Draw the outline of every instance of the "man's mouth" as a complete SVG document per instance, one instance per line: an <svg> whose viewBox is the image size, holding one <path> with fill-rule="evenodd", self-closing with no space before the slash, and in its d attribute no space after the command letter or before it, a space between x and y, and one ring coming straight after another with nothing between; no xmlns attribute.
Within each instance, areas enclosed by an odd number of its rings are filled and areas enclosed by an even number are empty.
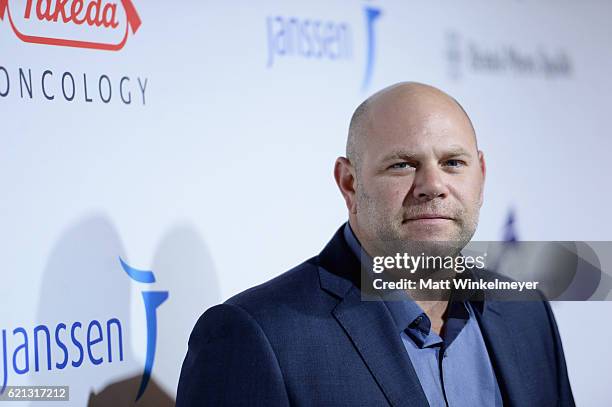
<svg viewBox="0 0 612 407"><path fill-rule="evenodd" d="M447 215L439 214L433 214L429 213L427 214L422 214L414 216L404 219L403 223L405 224L407 223L430 224L435 224L444 223L455 219Z"/></svg>
<svg viewBox="0 0 612 407"><path fill-rule="evenodd" d="M408 221L414 220L429 219L442 219L453 220L453 218L449 216L441 214L438 214L428 213L426 214L422 214L413 216L406 219Z"/></svg>

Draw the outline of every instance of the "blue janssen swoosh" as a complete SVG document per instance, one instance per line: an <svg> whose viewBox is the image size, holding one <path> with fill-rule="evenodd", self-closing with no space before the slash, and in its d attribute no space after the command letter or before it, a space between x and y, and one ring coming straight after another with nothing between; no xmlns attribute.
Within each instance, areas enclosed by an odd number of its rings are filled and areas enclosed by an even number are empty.
<svg viewBox="0 0 612 407"><path fill-rule="evenodd" d="M366 90L370 83L374 67L376 52L376 41L374 27L375 20L380 17L381 13L380 9L369 7L365 7L366 29L367 41L366 62L364 76L362 84L362 90Z"/></svg>
<svg viewBox="0 0 612 407"><path fill-rule="evenodd" d="M134 280L141 283L153 283L156 281L154 275L152 271L143 270L139 270L132 267L126 263L119 257L120 262L122 267L129 277Z"/></svg>

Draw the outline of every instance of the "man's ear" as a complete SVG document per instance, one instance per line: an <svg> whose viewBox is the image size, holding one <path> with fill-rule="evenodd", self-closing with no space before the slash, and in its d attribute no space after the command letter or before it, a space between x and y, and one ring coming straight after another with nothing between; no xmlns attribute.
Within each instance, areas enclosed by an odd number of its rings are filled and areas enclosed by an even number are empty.
<svg viewBox="0 0 612 407"><path fill-rule="evenodd" d="M485 161L484 154L480 149L478 152L478 157L480 170L482 174L482 181L479 199L479 206L482 206L483 203L484 187L486 175L486 165Z"/></svg>
<svg viewBox="0 0 612 407"><path fill-rule="evenodd" d="M337 157L334 168L334 177L339 188L345 200L349 213L354 214L356 213L356 194L355 196L356 180L355 169L349 160L344 157Z"/></svg>

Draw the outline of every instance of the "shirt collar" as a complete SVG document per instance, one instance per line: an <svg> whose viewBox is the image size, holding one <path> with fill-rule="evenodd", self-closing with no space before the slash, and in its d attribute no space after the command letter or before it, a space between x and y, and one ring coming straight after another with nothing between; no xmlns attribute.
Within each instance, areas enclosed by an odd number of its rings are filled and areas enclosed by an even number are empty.
<svg viewBox="0 0 612 407"><path fill-rule="evenodd" d="M414 301L410 297L405 291L397 292L404 300L384 301L390 312L399 331L409 330L411 326L428 335L431 326L431 323L421 307ZM343 233L346 241L354 255L359 259L367 260L371 262L369 255L363 249L358 239L355 235L349 222L346 222ZM469 305L467 301L457 302L452 301L451 297L450 307L448 317L467 320L470 316ZM482 301L471 304L482 312ZM426 317L417 320L421 316Z"/></svg>

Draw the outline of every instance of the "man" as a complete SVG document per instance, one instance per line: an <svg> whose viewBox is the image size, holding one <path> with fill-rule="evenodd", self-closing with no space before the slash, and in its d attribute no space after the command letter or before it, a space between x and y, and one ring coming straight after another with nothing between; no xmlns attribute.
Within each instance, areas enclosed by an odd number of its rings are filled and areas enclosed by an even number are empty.
<svg viewBox="0 0 612 407"><path fill-rule="evenodd" d="M177 400L177 407L213 405L310 406L574 406L560 339L550 307L544 301L448 301L441 297L433 301L412 300L408 295L403 301L363 301L360 292L360 255L388 251L391 242L424 241L453 241L463 248L474 234L483 197L485 166L483 153L478 150L472 123L456 100L434 87L416 83L400 83L376 93L356 109L350 124L346 158L337 158L334 176L348 208L349 222L342 226L319 255L268 282L248 290L205 312L194 328L180 378Z"/></svg>

